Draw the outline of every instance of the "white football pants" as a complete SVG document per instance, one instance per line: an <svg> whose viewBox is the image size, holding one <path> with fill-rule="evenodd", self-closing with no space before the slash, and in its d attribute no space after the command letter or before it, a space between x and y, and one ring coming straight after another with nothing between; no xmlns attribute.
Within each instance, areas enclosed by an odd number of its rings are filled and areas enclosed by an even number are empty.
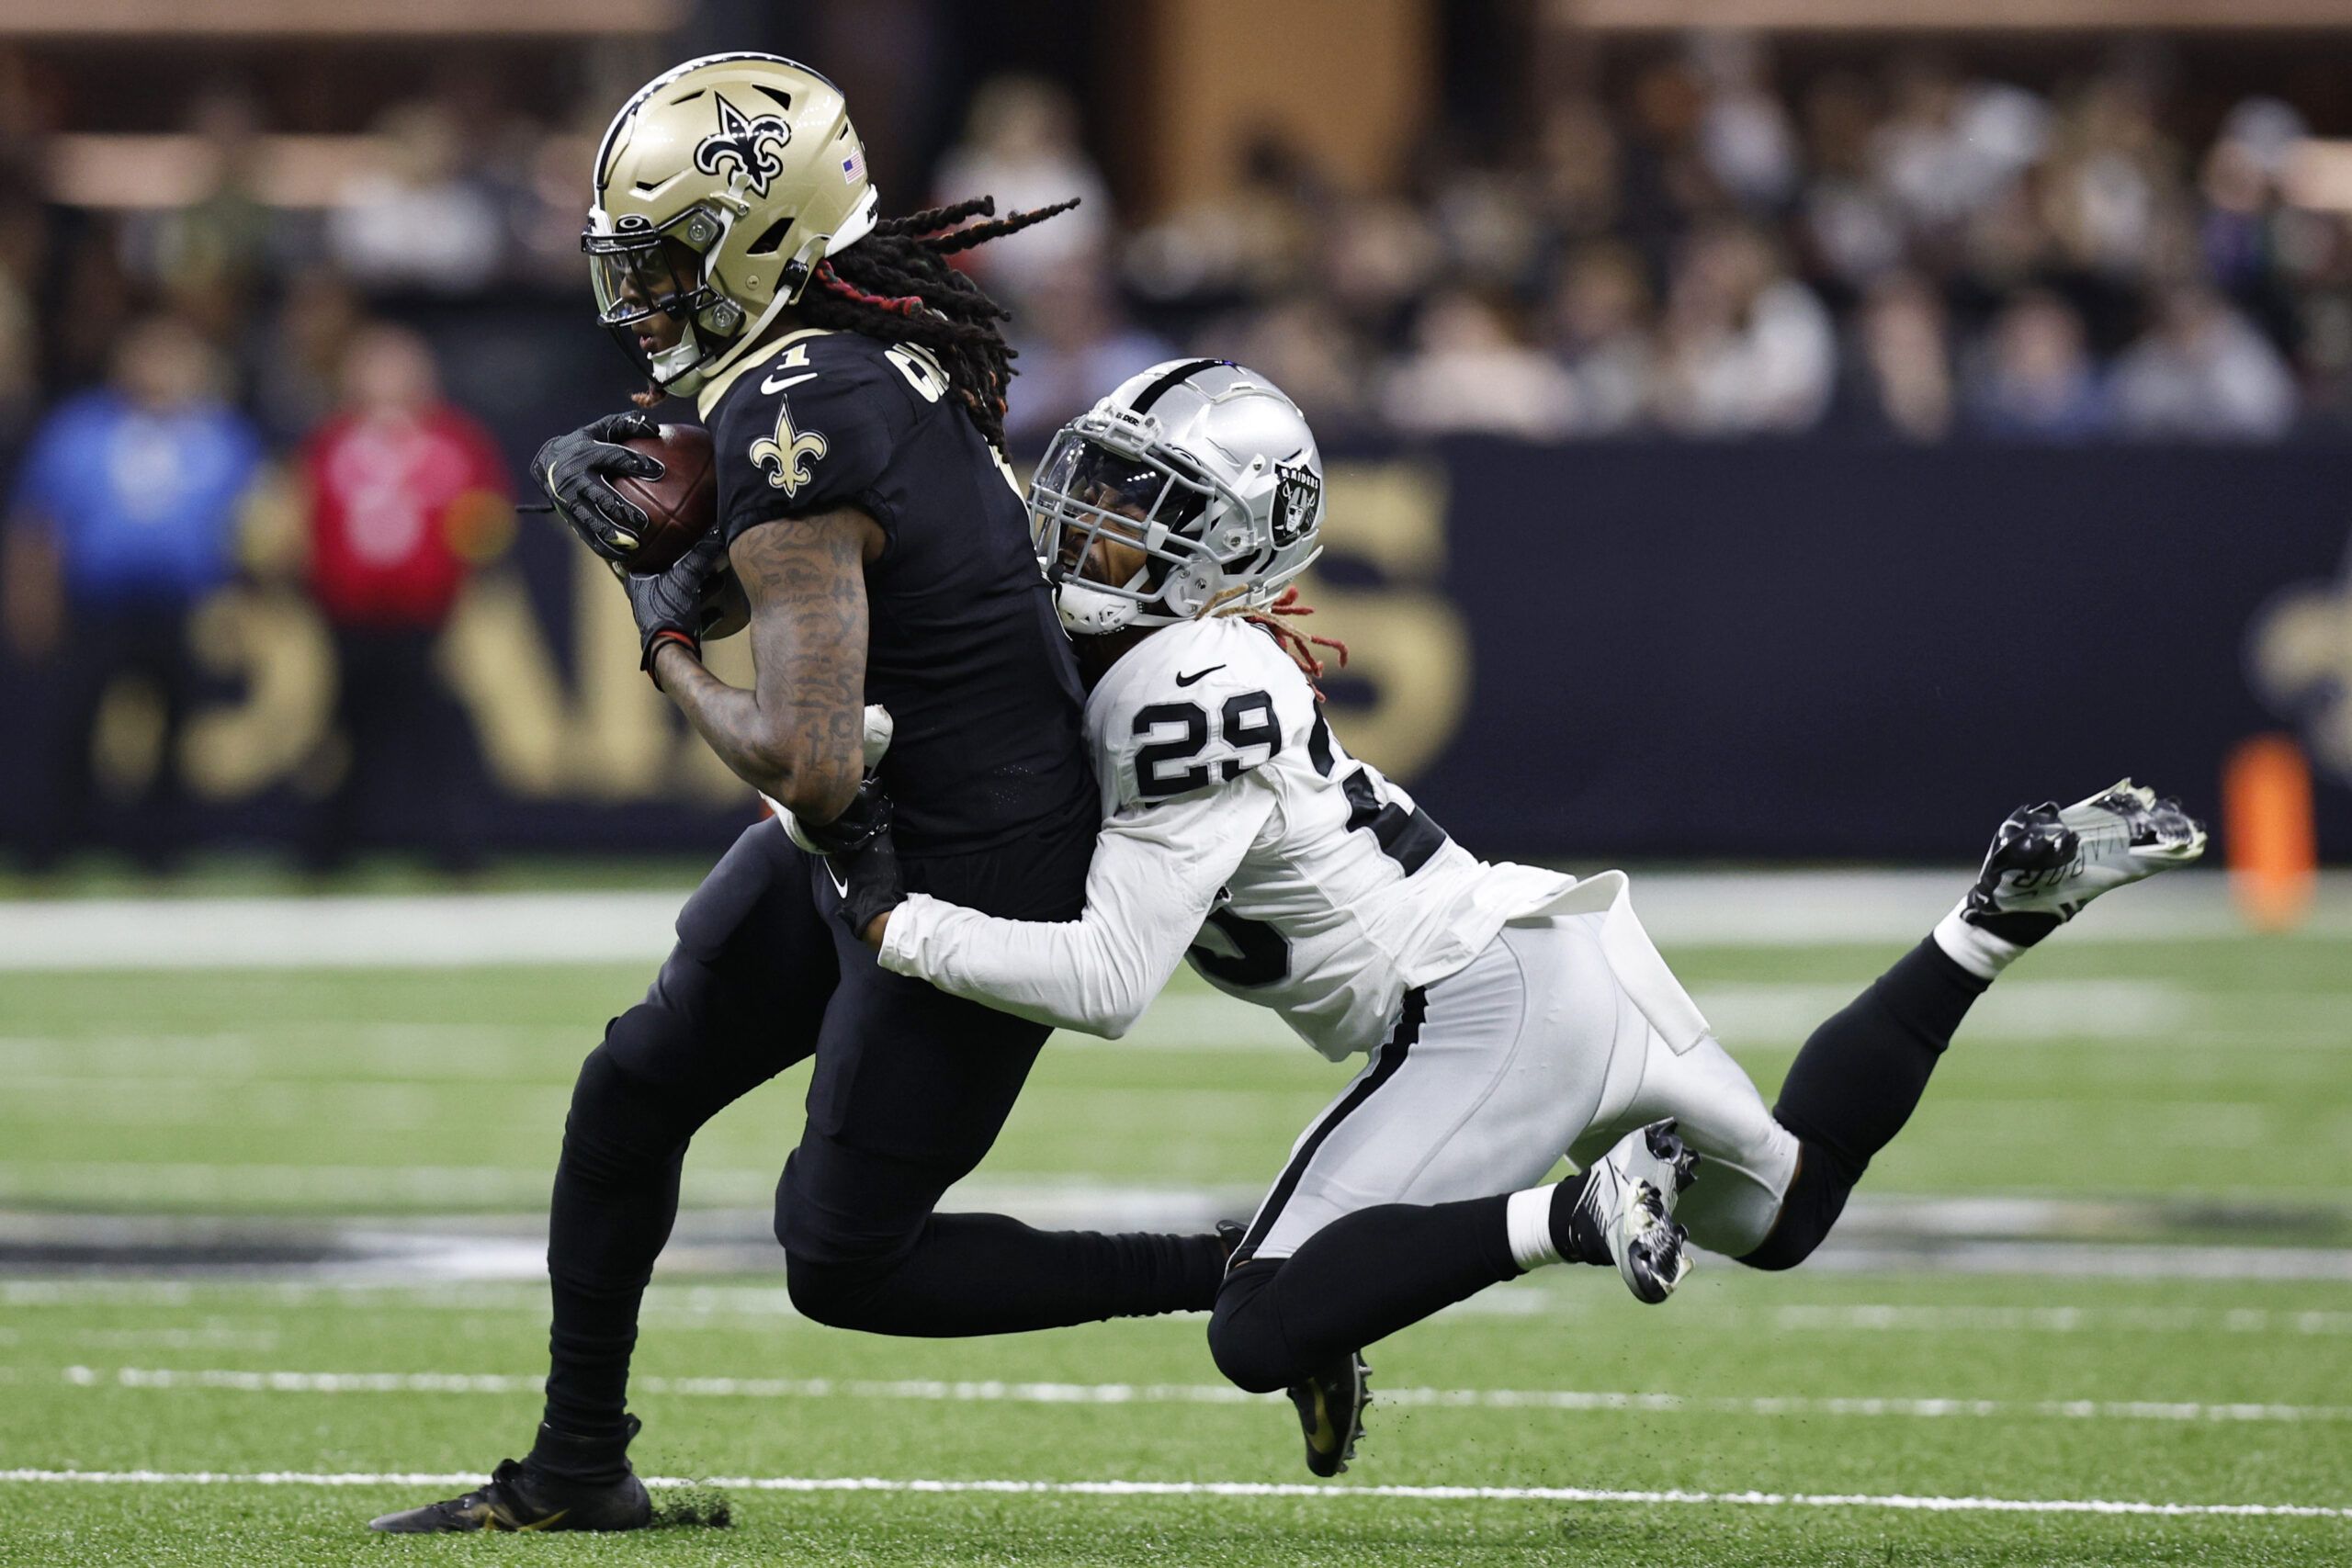
<svg viewBox="0 0 2352 1568"><path fill-rule="evenodd" d="M1600 914L1543 917L1508 926L1464 968L1408 995L1389 1039L1299 1138L1284 1170L1255 1217L1242 1249L1264 1258L1285 1258L1324 1225L1353 1211L1387 1203L1432 1204L1505 1193L1538 1185L1564 1153L1587 1166L1629 1130L1671 1116L1702 1162L1676 1213L1701 1247L1735 1257L1752 1251L1770 1231L1797 1166L1798 1140L1772 1118L1753 1083L1711 1034L1700 1033L1679 1054L1651 1021L1604 949Z"/></svg>

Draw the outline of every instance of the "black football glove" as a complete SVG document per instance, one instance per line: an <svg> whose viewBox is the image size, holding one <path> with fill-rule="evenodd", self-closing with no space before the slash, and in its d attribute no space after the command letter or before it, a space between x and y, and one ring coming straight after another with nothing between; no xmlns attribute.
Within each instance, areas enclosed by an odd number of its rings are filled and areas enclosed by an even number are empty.
<svg viewBox="0 0 2352 1568"><path fill-rule="evenodd" d="M699 660L703 638L726 617L732 577L728 566L727 548L718 530L715 528L694 545L678 561L662 572L640 575L615 567L626 592L640 636L641 668L652 676L655 656L662 642L676 641Z"/></svg>
<svg viewBox="0 0 2352 1568"><path fill-rule="evenodd" d="M797 839L822 853L842 900L838 914L855 940L863 942L867 925L905 901L905 893L891 829L894 810L890 798L871 775L863 782L849 806L831 821L817 825L796 819Z"/></svg>
<svg viewBox="0 0 2352 1568"><path fill-rule="evenodd" d="M616 444L624 440L651 437L658 433L658 423L645 412L634 411L606 416L544 444L530 467L558 514L592 550L609 562L624 565L650 525L644 512L612 488L605 476L619 475L653 479L666 471L659 459Z"/></svg>

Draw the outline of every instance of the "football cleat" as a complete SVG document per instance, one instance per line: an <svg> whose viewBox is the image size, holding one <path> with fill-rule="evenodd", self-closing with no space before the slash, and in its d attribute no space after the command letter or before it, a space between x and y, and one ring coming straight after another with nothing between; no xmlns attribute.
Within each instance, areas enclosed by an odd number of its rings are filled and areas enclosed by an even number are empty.
<svg viewBox="0 0 2352 1568"><path fill-rule="evenodd" d="M1317 1371L1307 1381L1286 1391L1296 1408L1304 1434L1306 1467L1317 1477L1330 1478L1346 1471L1363 1433L1364 1412L1371 1400L1369 1365L1359 1352L1351 1352Z"/></svg>
<svg viewBox="0 0 2352 1568"><path fill-rule="evenodd" d="M1664 1302L1692 1267L1686 1229L1670 1216L1681 1193L1695 1179L1700 1157L1682 1144L1674 1120L1667 1119L1629 1133L1589 1168L1567 1217L1576 1256L1593 1262L1612 1261L1634 1298L1651 1305Z"/></svg>
<svg viewBox="0 0 2352 1568"><path fill-rule="evenodd" d="M370 1521L370 1529L389 1533L450 1533L483 1531L622 1530L645 1529L652 1520L650 1496L636 1474L626 1473L612 1483L579 1483L540 1472L511 1458L501 1462L487 1483L458 1497L379 1517Z"/></svg>
<svg viewBox="0 0 2352 1568"><path fill-rule="evenodd" d="M2106 791L2062 809L2052 802L2015 809L2002 824L1960 913L1967 922L2018 946L2031 945L2105 892L2198 860L2206 846L2207 830L2172 798L2162 799L2127 778Z"/></svg>

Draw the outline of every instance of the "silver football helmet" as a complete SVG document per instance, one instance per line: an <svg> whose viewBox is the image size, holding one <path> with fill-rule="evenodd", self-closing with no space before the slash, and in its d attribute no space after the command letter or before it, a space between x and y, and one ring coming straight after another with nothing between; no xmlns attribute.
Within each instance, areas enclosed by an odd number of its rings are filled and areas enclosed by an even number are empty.
<svg viewBox="0 0 2352 1568"><path fill-rule="evenodd" d="M1081 636L1189 621L1214 608L1262 609L1318 556L1324 474L1314 435L1297 407L1268 379L1228 360L1169 361L1136 375L1057 434L1032 481L1029 499L1033 543L1066 628ZM1142 563L1118 581L1104 581L1105 543L1139 552Z"/></svg>

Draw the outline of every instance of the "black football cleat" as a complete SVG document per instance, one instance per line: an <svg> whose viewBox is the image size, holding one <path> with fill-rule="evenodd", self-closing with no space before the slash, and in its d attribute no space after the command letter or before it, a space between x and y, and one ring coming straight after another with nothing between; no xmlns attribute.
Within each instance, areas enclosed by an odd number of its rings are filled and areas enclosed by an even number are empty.
<svg viewBox="0 0 2352 1568"><path fill-rule="evenodd" d="M1346 1471L1363 1433L1364 1412L1371 1400L1369 1366L1360 1352L1350 1352L1320 1370L1304 1382L1286 1391L1296 1408L1304 1434L1306 1468L1317 1476L1329 1479Z"/></svg>
<svg viewBox="0 0 2352 1568"><path fill-rule="evenodd" d="M569 1530L613 1531L646 1529L653 1516L647 1490L623 1460L616 1480L583 1481L551 1473L530 1461L502 1461L487 1483L458 1497L379 1517L370 1521L370 1529L387 1533L458 1533L488 1530L506 1532ZM586 1465L608 1463L609 1448L542 1426L539 1436L540 1451L551 1451ZM627 1417L628 1440L634 1438L640 1426L634 1416Z"/></svg>
<svg viewBox="0 0 2352 1568"><path fill-rule="evenodd" d="M1960 914L1968 922L2018 946L2031 945L2105 892L2198 859L2206 846L2206 829L2172 798L2164 798L2127 778L2106 791L2062 809L2052 802L2016 809L2002 824Z"/></svg>

